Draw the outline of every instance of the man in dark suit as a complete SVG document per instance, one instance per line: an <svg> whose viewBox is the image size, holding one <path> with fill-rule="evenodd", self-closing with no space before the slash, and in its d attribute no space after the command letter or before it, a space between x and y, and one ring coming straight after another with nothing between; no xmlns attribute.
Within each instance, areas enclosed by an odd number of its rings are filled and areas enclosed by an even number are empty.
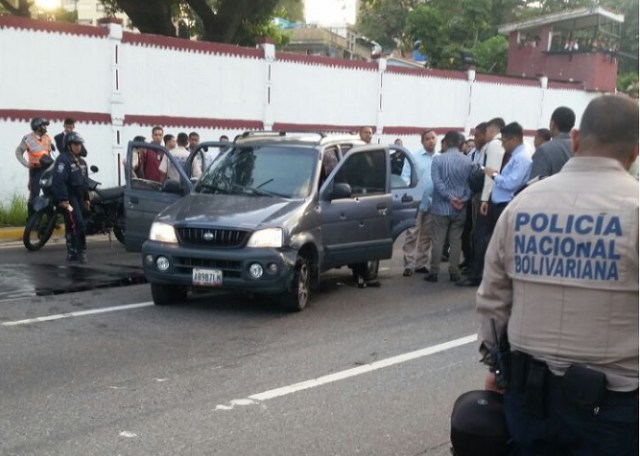
<svg viewBox="0 0 640 456"><path fill-rule="evenodd" d="M54 136L55 145L58 152L60 154L65 150L64 143L64 139L65 135L74 131L75 129L75 120L72 118L65 118L63 124L63 131L60 133ZM80 157L87 157L87 151L83 143Z"/></svg>
<svg viewBox="0 0 640 456"><path fill-rule="evenodd" d="M552 114L549 128L552 136L552 140L544 143L537 148L531 160L533 160L529 179L547 177L559 172L566 162L573 156L570 132L574 126L576 117L574 112L568 107L558 107Z"/></svg>

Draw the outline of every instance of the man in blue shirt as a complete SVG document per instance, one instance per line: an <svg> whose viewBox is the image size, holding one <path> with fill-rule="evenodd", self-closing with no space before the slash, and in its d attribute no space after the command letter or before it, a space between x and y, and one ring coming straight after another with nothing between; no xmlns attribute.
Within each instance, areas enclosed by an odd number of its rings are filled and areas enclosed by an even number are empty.
<svg viewBox="0 0 640 456"><path fill-rule="evenodd" d="M413 154L417 167L418 185L423 189L423 193L420 206L416 216L416 226L407 230L403 246L404 262L404 269L403 276L410 277L414 272L428 273L429 256L431 251L431 215L430 211L433 192L433 184L431 178L431 166L433 158L436 154L435 150L437 142L437 137L434 130L424 130L421 135L422 148ZM411 166L406 160L401 175L407 184L410 182L411 172Z"/></svg>
<svg viewBox="0 0 640 456"><path fill-rule="evenodd" d="M531 170L532 160L527 153L523 141L523 127L516 122L512 122L501 129L501 140L506 156L502 170L500 171L489 167L485 168L485 174L493 179L494 183L490 198L490 203L489 212L491 219L491 232L506 205L512 200L515 193L527 184Z"/></svg>
<svg viewBox="0 0 640 456"><path fill-rule="evenodd" d="M448 131L443 140L443 153L434 158L431 169L434 190L431 210L433 223L433 238L430 273L425 277L426 281L437 282L443 246L448 235L450 245L449 264L450 281L456 282L460 280L459 264L461 244L461 237L464 227L466 215L466 205L471 196L471 191L468 184L469 176L473 167L473 162L460 151L464 138L460 133L453 131Z"/></svg>

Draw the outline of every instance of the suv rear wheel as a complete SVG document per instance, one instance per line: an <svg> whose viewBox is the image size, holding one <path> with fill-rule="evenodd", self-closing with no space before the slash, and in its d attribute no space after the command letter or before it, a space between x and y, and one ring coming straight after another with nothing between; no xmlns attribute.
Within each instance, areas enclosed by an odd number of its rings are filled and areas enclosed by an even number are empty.
<svg viewBox="0 0 640 456"><path fill-rule="evenodd" d="M151 289L152 297L155 305L171 305L179 301L185 300L187 295L187 291L185 287L173 285L155 284L151 283Z"/></svg>
<svg viewBox="0 0 640 456"><path fill-rule="evenodd" d="M311 269L308 259L301 255L298 255L295 266L294 274L289 289L282 295L282 304L285 309L289 311L300 311L304 309L308 302L310 294L311 273Z"/></svg>

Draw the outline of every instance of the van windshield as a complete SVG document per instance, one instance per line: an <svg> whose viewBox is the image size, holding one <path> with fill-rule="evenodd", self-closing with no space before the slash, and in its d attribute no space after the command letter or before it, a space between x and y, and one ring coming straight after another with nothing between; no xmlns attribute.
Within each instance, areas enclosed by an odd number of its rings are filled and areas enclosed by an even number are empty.
<svg viewBox="0 0 640 456"><path fill-rule="evenodd" d="M211 165L195 186L194 191L200 193L244 194L259 196L274 196L288 198L305 198L309 193L316 166L318 162L318 153L315 149L275 146L241 146L228 149L222 156Z"/></svg>

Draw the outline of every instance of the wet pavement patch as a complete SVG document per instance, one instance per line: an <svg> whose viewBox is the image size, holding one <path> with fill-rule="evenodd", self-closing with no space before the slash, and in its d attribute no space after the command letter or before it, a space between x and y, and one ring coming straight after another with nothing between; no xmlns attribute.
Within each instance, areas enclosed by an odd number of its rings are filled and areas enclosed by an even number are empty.
<svg viewBox="0 0 640 456"><path fill-rule="evenodd" d="M112 287L133 285L147 283L141 267L127 266L120 264L100 264L100 267L70 263L66 264L0 264L0 300L23 298L33 296L47 296Z"/></svg>

